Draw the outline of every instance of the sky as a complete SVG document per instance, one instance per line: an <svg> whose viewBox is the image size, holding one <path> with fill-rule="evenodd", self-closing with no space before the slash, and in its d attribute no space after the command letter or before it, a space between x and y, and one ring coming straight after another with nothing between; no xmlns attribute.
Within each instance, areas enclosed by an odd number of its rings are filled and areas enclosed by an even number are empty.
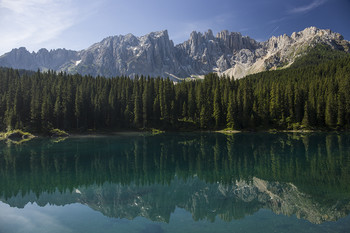
<svg viewBox="0 0 350 233"><path fill-rule="evenodd" d="M179 0L173 1L165 0L32 0L0 0L0 55L19 47L26 47L30 52L37 51L41 48L53 49L62 48L77 50L84 49L108 36L132 34L141 36L153 31L168 30L169 37L176 45L188 39L192 31L206 32L210 28L215 34L223 30L238 32L259 41L264 41L273 35L278 36L284 34L290 35L295 31L300 31L307 27L314 26L324 29L330 29L343 35L346 40L350 40L350 0L214 0Z"/></svg>

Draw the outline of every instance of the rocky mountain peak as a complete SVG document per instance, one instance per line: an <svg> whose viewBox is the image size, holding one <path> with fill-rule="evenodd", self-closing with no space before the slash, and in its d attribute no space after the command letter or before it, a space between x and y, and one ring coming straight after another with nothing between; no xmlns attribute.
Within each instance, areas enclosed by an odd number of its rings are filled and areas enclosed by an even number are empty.
<svg viewBox="0 0 350 233"><path fill-rule="evenodd" d="M50 52L45 48L41 48L40 51L39 49L37 53L40 54L45 54L43 53L47 54ZM51 49L51 51L52 51L52 50Z"/></svg>
<svg viewBox="0 0 350 233"><path fill-rule="evenodd" d="M223 42L226 47L233 51L237 51L243 49L254 49L256 48L258 44L256 41L252 39L247 36L242 36L241 33L237 32L232 32L230 33L226 30L222 30L224 31L219 32L216 37L218 38L218 40Z"/></svg>
<svg viewBox="0 0 350 233"><path fill-rule="evenodd" d="M320 29L313 26L311 27L306 28L302 31L298 33L302 35L303 36L307 36L305 37L312 36L321 36L330 35L337 36L336 34L340 35L340 34L332 32L330 29Z"/></svg>
<svg viewBox="0 0 350 233"><path fill-rule="evenodd" d="M207 32L206 31L204 35L207 40L214 40L215 39L213 33L211 29L210 28Z"/></svg>
<svg viewBox="0 0 350 233"><path fill-rule="evenodd" d="M13 49L9 52L1 56L2 57L10 56L11 57L19 56L24 55L30 54L30 52L24 47L18 47L20 48L15 48Z"/></svg>
<svg viewBox="0 0 350 233"><path fill-rule="evenodd" d="M299 40L310 40L317 38L324 41L326 40L330 41L331 40L335 40L339 41L344 40L343 36L341 34L333 32L329 29L321 29L314 27L307 27L309 28L305 28L303 31L297 32L293 32L290 38L296 41Z"/></svg>
<svg viewBox="0 0 350 233"><path fill-rule="evenodd" d="M157 38L164 37L168 39L169 39L168 30L161 30L163 31L153 32L149 33L148 36L152 36L153 38Z"/></svg>

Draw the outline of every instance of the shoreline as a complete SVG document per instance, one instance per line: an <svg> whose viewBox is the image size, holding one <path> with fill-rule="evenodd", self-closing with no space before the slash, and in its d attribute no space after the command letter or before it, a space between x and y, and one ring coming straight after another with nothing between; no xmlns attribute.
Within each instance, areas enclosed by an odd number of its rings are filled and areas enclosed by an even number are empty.
<svg viewBox="0 0 350 233"><path fill-rule="evenodd" d="M350 132L349 130L327 130L323 129L315 130L308 129L292 130L278 130L274 129L254 130L231 130L233 129L227 130L192 130L188 131L184 130L173 130L165 131L156 129L152 129L142 130L132 129L134 130L125 130L117 131L103 130L80 132L71 132L66 136L49 136L45 134L35 134L29 133L33 136L29 139L38 138L50 138L54 139L61 138L76 138L93 137L116 136L133 136L131 135L138 136L143 134L156 135L166 133L216 133L226 134L249 133L301 133L305 134L314 133L343 133ZM3 136L8 132L0 132L0 141L7 140L11 140Z"/></svg>
<svg viewBox="0 0 350 233"><path fill-rule="evenodd" d="M313 133L339 133L350 132L349 130L273 130L268 130L194 130L188 131L180 130L176 131L172 130L153 133L152 131L138 130L131 130L113 131L109 131L87 132L82 132L78 133L72 132L69 137L93 137L112 136L135 135L135 136L143 134L156 135L166 133L217 133L226 134L249 133L302 133L306 134Z"/></svg>

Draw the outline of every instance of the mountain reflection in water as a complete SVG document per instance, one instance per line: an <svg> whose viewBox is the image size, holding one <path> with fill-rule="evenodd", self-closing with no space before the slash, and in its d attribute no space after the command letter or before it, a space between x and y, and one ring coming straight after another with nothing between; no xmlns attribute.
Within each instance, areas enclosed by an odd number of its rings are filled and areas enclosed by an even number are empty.
<svg viewBox="0 0 350 233"><path fill-rule="evenodd" d="M74 137L57 143L47 139L38 139L22 145L0 144L0 200L14 207L23 208L28 202L36 202L40 207L47 204L62 205L74 203L81 203L110 217L132 219L141 216L157 222L169 222L171 214L179 207L191 213L194 220L204 220L214 221L217 216L226 222L253 214L261 209L271 209L275 214L294 215L316 224L328 221L335 221L350 214L350 134L329 134L325 133L297 134L242 133L231 135L211 133L169 133L158 135L136 134L99 137Z"/></svg>

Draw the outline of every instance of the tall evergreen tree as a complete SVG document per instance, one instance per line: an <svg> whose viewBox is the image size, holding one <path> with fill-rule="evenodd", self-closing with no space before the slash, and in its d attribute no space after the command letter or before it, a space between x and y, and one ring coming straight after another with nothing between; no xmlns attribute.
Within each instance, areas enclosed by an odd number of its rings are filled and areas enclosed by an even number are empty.
<svg viewBox="0 0 350 233"><path fill-rule="evenodd" d="M215 128L219 128L220 124L222 121L221 101L220 95L221 95L220 91L218 86L215 90L214 95L214 100L213 115L215 122Z"/></svg>
<svg viewBox="0 0 350 233"><path fill-rule="evenodd" d="M233 92L231 92L229 97L229 101L228 105L226 121L227 121L227 127L231 129L234 129L234 101Z"/></svg>

